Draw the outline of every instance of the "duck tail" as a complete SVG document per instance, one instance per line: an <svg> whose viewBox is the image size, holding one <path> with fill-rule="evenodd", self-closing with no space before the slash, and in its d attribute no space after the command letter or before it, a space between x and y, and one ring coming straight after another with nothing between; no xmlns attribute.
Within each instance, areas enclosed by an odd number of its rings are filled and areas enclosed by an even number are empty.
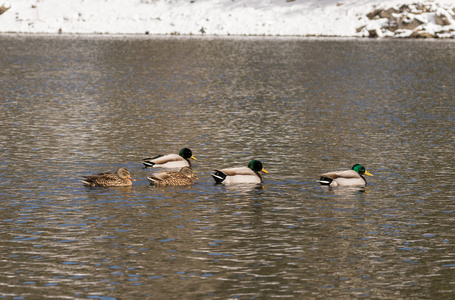
<svg viewBox="0 0 455 300"><path fill-rule="evenodd" d="M333 180L329 178L325 177L321 177L319 181L318 182L322 185L329 185L331 184Z"/></svg>
<svg viewBox="0 0 455 300"><path fill-rule="evenodd" d="M217 170L216 169L212 175L211 173L211 175L217 184L218 183L222 183L226 178L226 174L225 174L222 172Z"/></svg>
<svg viewBox="0 0 455 300"><path fill-rule="evenodd" d="M155 177L151 176L149 177L147 177L147 179L151 185L158 185L157 181L158 183L158 181Z"/></svg>
<svg viewBox="0 0 455 300"><path fill-rule="evenodd" d="M152 167L156 164L154 163L148 160L151 160L149 159L143 159L142 162L144 165L144 167L145 169L149 167Z"/></svg>
<svg viewBox="0 0 455 300"><path fill-rule="evenodd" d="M162 155L158 155L154 157L146 158L142 159L142 163L144 164L144 168L152 167L156 164L152 161L158 158L164 156Z"/></svg>
<svg viewBox="0 0 455 300"><path fill-rule="evenodd" d="M94 186L93 181L92 183L89 179L85 179L83 180L79 180L79 182L83 183L84 186Z"/></svg>

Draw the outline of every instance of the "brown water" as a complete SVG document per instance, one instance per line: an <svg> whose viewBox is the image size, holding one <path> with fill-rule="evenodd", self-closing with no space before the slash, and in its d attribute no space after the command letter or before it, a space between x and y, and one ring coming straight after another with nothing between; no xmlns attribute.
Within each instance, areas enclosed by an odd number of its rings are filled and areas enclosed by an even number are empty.
<svg viewBox="0 0 455 300"><path fill-rule="evenodd" d="M287 298L323 299L328 298L420 299L451 298L455 292L455 185L453 180L455 135L455 41L259 38L188 38L77 36L28 36L4 35L0 37L1 86L0 95L0 298L19 299L56 298L79 299L254 299ZM159 153L176 152L187 145L198 159L193 166L200 180L192 187L152 189L145 178L151 171L142 169L141 159ZM246 165L252 158L261 159L269 172L262 187L226 187L213 184L210 173L213 168ZM322 172L350 167L361 162L373 174L366 189L326 189L316 182ZM125 165L137 180L132 188L86 188L78 181L82 175L111 170Z"/></svg>

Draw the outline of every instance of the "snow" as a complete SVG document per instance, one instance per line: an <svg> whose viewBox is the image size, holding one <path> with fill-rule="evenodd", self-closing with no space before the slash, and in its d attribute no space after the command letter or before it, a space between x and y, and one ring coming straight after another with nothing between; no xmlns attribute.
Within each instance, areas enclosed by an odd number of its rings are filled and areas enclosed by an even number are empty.
<svg viewBox="0 0 455 300"><path fill-rule="evenodd" d="M12 0L8 1L0 0L0 13L2 7L7 10L0 16L0 33L69 33L90 34L94 33L113 34L147 34L222 35L321 36L368 36L369 31L375 31L379 37L395 35L405 36L411 34L414 30L400 30L395 34L384 28L389 19L368 20L367 14L378 8L398 7L404 4L409 4L411 8L409 15L424 22L419 29L444 34L448 37L455 37L454 0L429 0L425 1L411 0L128 0ZM444 16L453 22L442 29L435 22L435 14ZM433 7L434 13L419 14L416 4L420 2Z"/></svg>

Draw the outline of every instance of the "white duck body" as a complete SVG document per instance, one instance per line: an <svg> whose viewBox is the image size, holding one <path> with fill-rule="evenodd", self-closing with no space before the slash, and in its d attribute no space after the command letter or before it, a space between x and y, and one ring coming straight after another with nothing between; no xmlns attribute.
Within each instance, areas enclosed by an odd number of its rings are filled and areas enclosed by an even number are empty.
<svg viewBox="0 0 455 300"><path fill-rule="evenodd" d="M160 168L179 169L185 167L190 167L190 165L189 161L178 154L169 154L161 156L151 159L148 160L149 163L152 163L154 168Z"/></svg>
<svg viewBox="0 0 455 300"><path fill-rule="evenodd" d="M191 163L189 159L197 160L193 155L191 150L188 148L182 148L178 154L157 155L157 156L150 158L146 158L141 161L145 166L145 168L150 167L157 168L180 169L184 167L191 167Z"/></svg>
<svg viewBox="0 0 455 300"><path fill-rule="evenodd" d="M227 185L231 184L248 183L252 183L257 184L262 183L262 179L259 174L247 167L231 167L233 168L228 168L217 170L215 170L215 174L212 175L216 181ZM220 178L220 182L214 177L217 176L217 172L221 172L221 173L225 174L225 179Z"/></svg>
<svg viewBox="0 0 455 300"><path fill-rule="evenodd" d="M359 164L355 164L351 170L347 170L328 172L321 175L319 182L323 185L327 185L331 187L344 186L359 186L364 187L367 183L366 179L362 175L374 176L367 171L366 171L364 167Z"/></svg>

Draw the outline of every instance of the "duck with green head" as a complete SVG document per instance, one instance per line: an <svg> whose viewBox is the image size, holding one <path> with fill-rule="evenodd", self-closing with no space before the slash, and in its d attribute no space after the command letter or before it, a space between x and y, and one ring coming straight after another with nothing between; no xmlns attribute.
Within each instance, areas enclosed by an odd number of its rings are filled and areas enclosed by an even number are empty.
<svg viewBox="0 0 455 300"><path fill-rule="evenodd" d="M144 163L145 168L150 167L159 168L163 168L180 169L184 167L191 167L191 163L189 159L197 160L193 155L191 150L188 148L184 148L180 150L179 154L158 155L154 157L150 158L146 158L142 160L143 165Z"/></svg>
<svg viewBox="0 0 455 300"><path fill-rule="evenodd" d="M262 163L258 160L251 160L247 167L235 167L216 170L211 175L214 179L216 183L226 184L249 183L253 183L258 184L263 182L262 177L259 172L269 173L263 167Z"/></svg>
<svg viewBox="0 0 455 300"><path fill-rule="evenodd" d="M331 187L344 186L366 186L367 182L363 175L374 176L367 171L366 171L365 167L360 164L355 164L351 170L334 171L322 174L319 181L320 185L327 185Z"/></svg>

